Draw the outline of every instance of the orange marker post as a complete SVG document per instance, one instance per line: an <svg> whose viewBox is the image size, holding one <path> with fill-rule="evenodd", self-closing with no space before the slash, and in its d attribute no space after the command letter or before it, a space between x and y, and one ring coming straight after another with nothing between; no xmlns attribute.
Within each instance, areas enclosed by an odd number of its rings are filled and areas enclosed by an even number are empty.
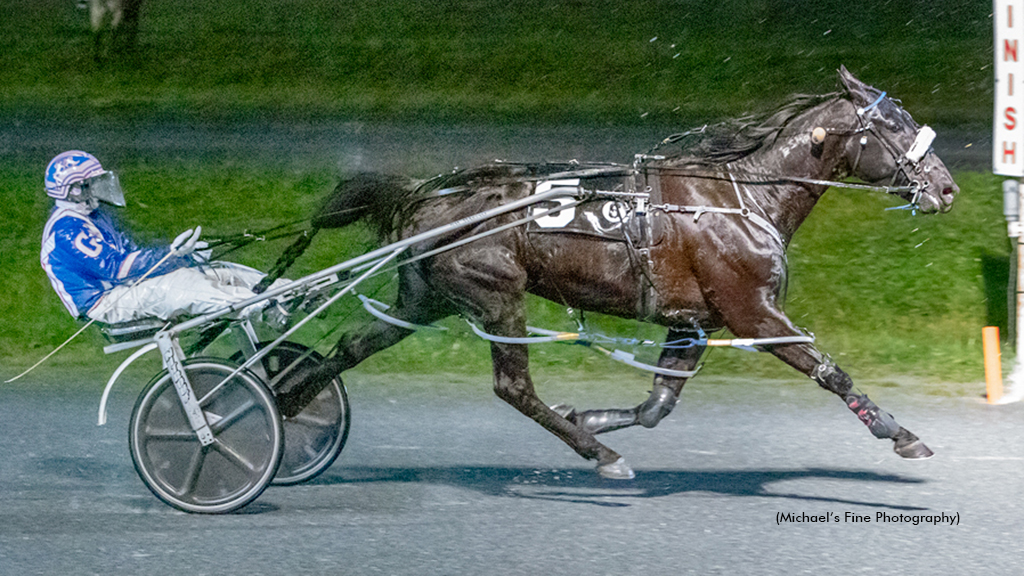
<svg viewBox="0 0 1024 576"><path fill-rule="evenodd" d="M983 340L984 362L987 398L988 403L993 404L999 401L1003 394L1002 377L998 327L990 326L983 328Z"/></svg>

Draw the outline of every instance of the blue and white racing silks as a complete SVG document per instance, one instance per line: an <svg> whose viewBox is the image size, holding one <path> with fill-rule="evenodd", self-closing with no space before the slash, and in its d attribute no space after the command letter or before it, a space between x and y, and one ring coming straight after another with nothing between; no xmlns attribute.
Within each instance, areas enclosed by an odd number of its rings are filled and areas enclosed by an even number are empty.
<svg viewBox="0 0 1024 576"><path fill-rule="evenodd" d="M41 264L57 294L73 317L82 319L100 299L103 294L115 286L128 282L145 274L169 252L169 247L140 249L129 236L119 231L110 215L99 208L86 215L79 205L58 201L44 229L42 241ZM157 275L188 265L188 260L173 256L150 274Z"/></svg>

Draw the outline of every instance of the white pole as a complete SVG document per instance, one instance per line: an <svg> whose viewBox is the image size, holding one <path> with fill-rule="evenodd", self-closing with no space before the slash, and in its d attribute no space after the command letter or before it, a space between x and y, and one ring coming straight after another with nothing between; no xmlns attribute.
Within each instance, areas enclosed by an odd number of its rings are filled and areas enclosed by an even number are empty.
<svg viewBox="0 0 1024 576"><path fill-rule="evenodd" d="M1015 302L1016 306L1015 315L1016 355L1014 368L1007 378L1006 394L995 403L1002 404L1021 401L1024 397L1024 237L1021 233L1022 229L1019 213L1019 208L1024 205L1024 187L1015 179L1008 179L1003 182L1004 196L1004 214L1007 220L1008 232L1009 237L1015 240L1017 264L1017 272L1015 292Z"/></svg>
<svg viewBox="0 0 1024 576"><path fill-rule="evenodd" d="M994 73L993 174L1010 177L1004 183L1004 213L1007 218L1010 238L1015 238L1017 265L1015 300L1016 359L1014 368L1008 378L1007 392L998 403L1015 402L1024 399L1024 320L1024 256L1018 212L1024 202L1020 195L1023 191L1017 179L1024 176L1024 0L993 0L994 48Z"/></svg>

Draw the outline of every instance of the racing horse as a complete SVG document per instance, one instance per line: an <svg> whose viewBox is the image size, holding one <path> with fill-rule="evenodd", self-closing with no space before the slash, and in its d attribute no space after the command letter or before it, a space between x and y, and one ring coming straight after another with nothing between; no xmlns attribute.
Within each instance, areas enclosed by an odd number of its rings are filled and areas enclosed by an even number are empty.
<svg viewBox="0 0 1024 576"><path fill-rule="evenodd" d="M117 34L118 29L121 24L124 14L123 0L89 0L88 6L89 10L90 28L92 33L94 46L93 53L94 59L98 62L102 61L106 53L112 49L113 39Z"/></svg>
<svg viewBox="0 0 1024 576"><path fill-rule="evenodd" d="M612 242L576 234L533 234L524 226L515 226L400 268L398 298L388 313L409 323L426 324L460 313L494 338L491 343L495 394L564 441L582 457L597 461L597 471L606 478L626 479L635 476L622 457L597 439L598 434L637 424L652 428L669 413L706 347L703 334L726 328L738 338L781 338L782 342L761 347L841 398L877 438L892 440L895 453L914 460L933 455L926 445L854 386L852 379L785 315L781 307L786 277L786 247L826 189L854 177L863 183L849 185L894 192L921 213L948 212L960 188L930 146L935 132L918 124L894 99L857 79L844 67L839 70L842 89L834 94L799 97L769 116L734 124L726 132L698 134L698 142L669 155L651 155L634 171L650 195L646 242ZM528 292L574 308L656 323L668 327L667 342L691 344L662 348L650 397L634 408L579 411L563 406L549 407L537 397L528 368L527 326L523 300ZM314 220L314 228L341 226L363 218L376 226L383 237L406 238L531 194L548 173L543 166L494 164L456 172L415 187L398 177L365 174L340 183ZM293 385L277 397L283 414L295 414L335 376L408 336L413 331L381 319L343 335L323 365L292 378ZM523 212L501 216L412 248L419 254L522 218Z"/></svg>
<svg viewBox="0 0 1024 576"><path fill-rule="evenodd" d="M90 27L93 39L93 59L99 64L117 53L126 53L134 50L137 40L141 7L143 0L88 0Z"/></svg>

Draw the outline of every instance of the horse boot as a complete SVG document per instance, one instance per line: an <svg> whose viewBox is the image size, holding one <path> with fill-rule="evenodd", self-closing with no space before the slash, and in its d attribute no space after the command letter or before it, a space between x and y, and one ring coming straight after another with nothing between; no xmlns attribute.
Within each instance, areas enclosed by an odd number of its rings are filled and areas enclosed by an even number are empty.
<svg viewBox="0 0 1024 576"><path fill-rule="evenodd" d="M811 376L820 386L840 396L849 409L854 412L876 438L883 439L890 439L894 441L894 451L903 458L912 459L926 459L935 455L920 439L897 423L893 416L879 407L864 394L854 391L852 379L829 359L817 366Z"/></svg>
<svg viewBox="0 0 1024 576"><path fill-rule="evenodd" d="M654 428L665 417L672 411L678 400L678 395L674 390L667 386L655 384L649 396L650 397L637 407L637 416L639 424L647 428Z"/></svg>
<svg viewBox="0 0 1024 576"><path fill-rule="evenodd" d="M636 409L602 409L577 412L573 407L565 405L558 405L551 408L571 422L595 435L633 426L638 423Z"/></svg>
<svg viewBox="0 0 1024 576"><path fill-rule="evenodd" d="M573 407L562 404L551 407L554 411L570 421L596 435L632 426L639 424L647 428L653 428L666 416L672 411L678 399L677 395L671 388L661 385L655 385L648 399L636 407L628 409L602 409L577 412Z"/></svg>
<svg viewBox="0 0 1024 576"><path fill-rule="evenodd" d="M884 411L868 398L866 394L851 393L844 400L847 405L868 428L875 437L881 439L892 439L894 443L894 451L903 458L910 459L927 459L935 455L918 437L898 424L892 415Z"/></svg>

